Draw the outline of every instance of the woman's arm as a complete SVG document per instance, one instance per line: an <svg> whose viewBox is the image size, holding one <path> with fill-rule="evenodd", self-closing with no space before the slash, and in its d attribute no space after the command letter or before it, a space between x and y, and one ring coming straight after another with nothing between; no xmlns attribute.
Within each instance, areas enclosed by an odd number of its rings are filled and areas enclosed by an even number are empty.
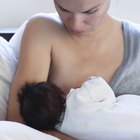
<svg viewBox="0 0 140 140"><path fill-rule="evenodd" d="M47 134L49 134L58 138L62 140L77 140L69 136L64 134L57 131L48 131Z"/></svg>
<svg viewBox="0 0 140 140"><path fill-rule="evenodd" d="M17 98L17 92L20 87L27 81L31 81L35 82L46 81L48 77L49 70L51 58L51 46L49 38L49 29L47 33L46 29L47 27L46 23L43 18L33 18L28 22L26 27L22 38L20 52L19 63L17 67L16 73L13 79L10 91L9 99L7 116L7 120L9 120L19 122L23 122L22 119L22 118L19 112L19 104Z"/></svg>
<svg viewBox="0 0 140 140"><path fill-rule="evenodd" d="M19 63L17 68L16 73L13 79L10 91L9 101L8 105L7 120L23 123L23 120L20 114L19 108L19 104L17 96L17 92L20 87L26 82L34 82L47 81L50 66L51 58L51 43L50 39L51 31L49 31L53 28L48 27L52 25L46 25L50 23L45 21L47 20L46 19L40 18L32 18L27 24L22 38L20 52ZM57 131L49 131L48 134L52 135L61 139L62 140L74 140L74 139L68 136Z"/></svg>

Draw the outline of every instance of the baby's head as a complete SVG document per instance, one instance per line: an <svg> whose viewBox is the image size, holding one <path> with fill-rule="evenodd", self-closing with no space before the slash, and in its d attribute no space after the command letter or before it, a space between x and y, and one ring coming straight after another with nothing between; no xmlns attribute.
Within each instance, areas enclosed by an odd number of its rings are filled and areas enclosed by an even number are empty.
<svg viewBox="0 0 140 140"><path fill-rule="evenodd" d="M65 101L64 94L61 90L61 89L50 83L42 82L38 83L27 83L21 87L21 88L18 93L18 98L20 106L20 113L24 120L25 124L36 129L41 130L55 130L55 127L59 122L61 115L65 108Z"/></svg>

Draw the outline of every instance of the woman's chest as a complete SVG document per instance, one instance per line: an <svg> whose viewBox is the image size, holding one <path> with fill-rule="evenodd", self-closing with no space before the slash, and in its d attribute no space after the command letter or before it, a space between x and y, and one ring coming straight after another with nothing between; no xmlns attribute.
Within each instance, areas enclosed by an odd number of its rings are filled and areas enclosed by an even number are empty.
<svg viewBox="0 0 140 140"><path fill-rule="evenodd" d="M84 52L76 51L77 50L72 50L66 51L68 50L63 50L63 52L61 52L57 51L57 56L55 55L52 62L50 71L49 80L58 86L67 93L71 88L76 88L81 86L83 82L87 80L90 76L99 76L103 77L108 83L111 80L114 74L120 65L121 64L121 60L117 60L116 58L116 54L109 53L105 53L96 51L96 53L92 50Z"/></svg>

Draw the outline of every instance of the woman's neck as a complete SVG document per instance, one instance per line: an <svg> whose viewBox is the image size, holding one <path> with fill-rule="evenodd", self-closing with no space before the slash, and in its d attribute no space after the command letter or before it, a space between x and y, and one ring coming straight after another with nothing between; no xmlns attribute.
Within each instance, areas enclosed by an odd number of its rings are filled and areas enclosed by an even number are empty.
<svg viewBox="0 0 140 140"><path fill-rule="evenodd" d="M106 15L99 25L97 25L96 29L95 26L93 30L92 28L89 32L87 32L81 36L73 35L75 36L71 35L73 39L79 42L83 41L82 40L87 42L91 42L92 40L92 42L100 40L98 41L100 41L104 39L112 29L116 21L111 17L108 15Z"/></svg>

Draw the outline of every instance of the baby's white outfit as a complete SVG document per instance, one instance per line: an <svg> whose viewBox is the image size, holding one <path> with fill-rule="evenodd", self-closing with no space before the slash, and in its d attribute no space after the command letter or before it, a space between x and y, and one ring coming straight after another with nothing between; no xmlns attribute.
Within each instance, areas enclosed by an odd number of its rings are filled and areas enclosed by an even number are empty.
<svg viewBox="0 0 140 140"><path fill-rule="evenodd" d="M98 110L106 109L110 109L116 101L116 99L115 95L113 91L103 78L99 77L90 77L87 81L83 83L81 87L76 89L71 89L68 95L67 94L66 105L66 110L65 115L69 115L68 116L71 114L74 118L74 114L77 115L78 115L81 110L82 115L85 110L85 113L91 111L89 112L94 112ZM77 111L78 109L78 113ZM66 118L68 118L67 116Z"/></svg>
<svg viewBox="0 0 140 140"><path fill-rule="evenodd" d="M100 77L91 77L90 79L83 83L83 85L79 88L75 89L71 89L69 94L67 96L66 105L66 109L64 115L63 120L61 125L58 125L58 130L75 138L78 140L135 140L133 139L138 140L140 139L140 96L127 94L119 96L116 98L113 91L112 90L106 82Z"/></svg>
<svg viewBox="0 0 140 140"><path fill-rule="evenodd" d="M67 94L66 104L66 108L62 124L59 130L67 134L74 136L74 132L75 132L77 136L77 133L81 134L83 132L85 133L90 127L90 120L94 119L93 115L94 117L95 112L99 112L103 110L110 110L113 106L116 101L116 97L115 97L114 93L110 87L105 81L105 80L100 77L90 77L87 81L83 83L81 87L76 89L71 89L68 95Z"/></svg>

